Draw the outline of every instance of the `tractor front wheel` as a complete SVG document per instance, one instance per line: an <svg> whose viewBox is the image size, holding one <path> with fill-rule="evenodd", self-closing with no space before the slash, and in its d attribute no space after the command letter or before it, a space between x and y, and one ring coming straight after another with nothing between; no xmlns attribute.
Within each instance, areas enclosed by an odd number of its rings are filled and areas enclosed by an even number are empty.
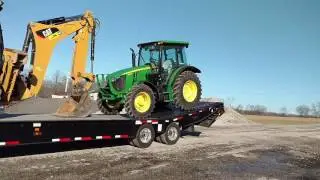
<svg viewBox="0 0 320 180"><path fill-rule="evenodd" d="M153 92L151 88L148 86L144 84L140 84L133 87L131 91L128 93L125 104L125 108L127 113L130 117L139 118L145 118L151 115L155 106L155 97Z"/></svg>
<svg viewBox="0 0 320 180"><path fill-rule="evenodd" d="M97 100L97 105L99 109L103 114L108 115L115 115L119 113L119 110L115 108L108 105L107 102L108 101L102 100L99 96Z"/></svg>
<svg viewBox="0 0 320 180"><path fill-rule="evenodd" d="M202 91L201 86L200 80L199 79L195 73L190 71L184 71L179 75L174 84L173 94L174 98L174 103L176 107L181 109L184 110L189 110L193 109L200 100Z"/></svg>

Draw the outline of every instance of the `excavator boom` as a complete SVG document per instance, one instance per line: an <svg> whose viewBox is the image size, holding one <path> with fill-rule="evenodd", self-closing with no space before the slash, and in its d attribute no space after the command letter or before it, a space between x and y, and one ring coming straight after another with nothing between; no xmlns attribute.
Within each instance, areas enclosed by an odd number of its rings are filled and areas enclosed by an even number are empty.
<svg viewBox="0 0 320 180"><path fill-rule="evenodd" d="M77 73L84 73L86 66L90 35L93 40L95 33L95 21L91 12L87 11L84 15L75 16L66 18L64 17L57 18L30 23L28 26L26 36L23 47L23 52L28 52L30 45L32 46L31 57L30 63L32 66L32 71L30 75L30 81L28 85L31 86L25 92L21 98L22 99L26 99L33 96L38 94L42 85L46 72L49 63L54 49L58 42L75 33L72 39L75 43L75 46L73 56L71 74L74 83L79 82L80 78ZM33 75L36 78L32 78Z"/></svg>
<svg viewBox="0 0 320 180"><path fill-rule="evenodd" d="M75 45L73 55L71 71L71 76L73 85L73 89L69 100L59 108L56 114L62 116L85 116L89 115L88 111L91 104L88 92L94 80L93 72L86 73L86 67L89 47L91 42L91 70L93 71L94 50L95 36L96 20L90 11L86 11L84 14L70 17L62 17L34 22L28 23L26 35L23 45L22 51L4 48L4 59L1 61L2 71L0 75L0 81L2 102L9 102L13 99L18 100L23 100L35 96L39 93L45 77L48 65L50 61L54 49L59 42L71 35ZM21 73L27 64L32 68L26 77L22 77ZM27 54L31 49L31 55L29 63L27 60Z"/></svg>

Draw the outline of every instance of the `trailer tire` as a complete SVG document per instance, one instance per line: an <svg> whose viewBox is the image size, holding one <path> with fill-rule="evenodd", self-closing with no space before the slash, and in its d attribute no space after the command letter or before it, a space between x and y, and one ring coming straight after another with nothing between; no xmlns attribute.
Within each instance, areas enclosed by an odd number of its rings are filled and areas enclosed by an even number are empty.
<svg viewBox="0 0 320 180"><path fill-rule="evenodd" d="M134 139L132 139L131 143L135 146L139 148L146 148L150 146L154 140L155 136L155 132L153 126L149 124L144 124L139 127L136 133L136 135Z"/></svg>
<svg viewBox="0 0 320 180"><path fill-rule="evenodd" d="M155 137L156 142L161 143L163 143L161 139L160 135L159 135Z"/></svg>
<svg viewBox="0 0 320 180"><path fill-rule="evenodd" d="M171 145L176 144L179 139L181 135L180 126L173 122L169 124L166 129L164 133L163 133L159 136L161 140L162 143L164 144Z"/></svg>

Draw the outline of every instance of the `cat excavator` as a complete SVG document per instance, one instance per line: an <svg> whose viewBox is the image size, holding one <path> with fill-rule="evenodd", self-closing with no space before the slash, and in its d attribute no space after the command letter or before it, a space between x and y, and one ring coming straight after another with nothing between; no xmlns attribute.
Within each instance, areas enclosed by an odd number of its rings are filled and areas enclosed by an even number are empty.
<svg viewBox="0 0 320 180"><path fill-rule="evenodd" d="M75 44L73 55L71 73L73 88L70 96L64 104L58 108L56 115L66 117L84 117L90 114L91 101L88 92L94 82L95 77L93 73L94 50L95 44L95 31L98 21L89 10L84 13L85 14L69 17L60 17L52 19L38 21L29 23L27 27L27 31L23 45L22 50L4 48L2 30L0 25L0 52L3 56L0 56L0 86L1 98L0 103L6 105L13 101L21 101L38 95L45 78L47 68L56 45L62 40L72 35L72 38ZM87 74L86 68L88 52L91 48L91 72ZM25 75L22 74L28 65L31 70ZM4 3L0 0L1 11ZM30 58L27 57L30 53Z"/></svg>

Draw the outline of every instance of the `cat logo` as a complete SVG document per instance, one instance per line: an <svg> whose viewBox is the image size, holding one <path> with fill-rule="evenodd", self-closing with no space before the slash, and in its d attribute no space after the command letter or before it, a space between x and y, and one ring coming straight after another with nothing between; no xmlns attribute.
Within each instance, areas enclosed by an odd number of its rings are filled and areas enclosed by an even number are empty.
<svg viewBox="0 0 320 180"><path fill-rule="evenodd" d="M58 30L60 29L54 28L46 28L48 29L43 29L36 32L37 35L41 38L46 39L53 40L60 36L61 35L61 31Z"/></svg>

